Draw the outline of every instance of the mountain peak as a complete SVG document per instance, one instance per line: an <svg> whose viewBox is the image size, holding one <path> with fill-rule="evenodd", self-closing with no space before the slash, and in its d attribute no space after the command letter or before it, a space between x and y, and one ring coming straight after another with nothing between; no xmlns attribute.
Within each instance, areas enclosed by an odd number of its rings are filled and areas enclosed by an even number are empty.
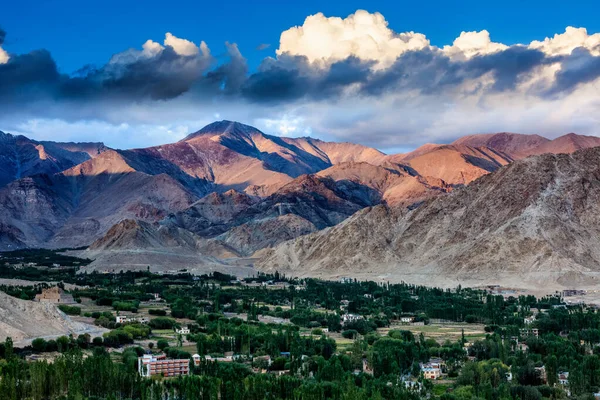
<svg viewBox="0 0 600 400"><path fill-rule="evenodd" d="M220 135L248 139L254 134L262 134L262 132L256 128L236 121L223 120L221 121L216 121L207 125L198 131L187 136L180 141L184 142L206 135Z"/></svg>

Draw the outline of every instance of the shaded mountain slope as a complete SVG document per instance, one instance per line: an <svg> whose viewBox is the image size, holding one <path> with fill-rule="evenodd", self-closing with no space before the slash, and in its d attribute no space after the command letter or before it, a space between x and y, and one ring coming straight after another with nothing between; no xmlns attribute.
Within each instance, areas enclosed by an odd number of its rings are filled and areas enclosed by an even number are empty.
<svg viewBox="0 0 600 400"><path fill-rule="evenodd" d="M15 136L0 131L0 188L15 180L37 174L52 174L63 171L98 155L105 151L106 147L101 143L62 143L45 141L41 142L35 141L22 136Z"/></svg>
<svg viewBox="0 0 600 400"><path fill-rule="evenodd" d="M269 251L258 267L271 271L277 270L298 275L314 275L326 277L368 275L393 280L403 280L450 286L459 282L508 284L514 286L535 286L540 284L562 286L576 285L594 286L600 273L600 147L578 151L572 155L563 154L532 157L510 164L447 196L439 197L412 211L382 205L363 210L337 226L284 243Z"/></svg>

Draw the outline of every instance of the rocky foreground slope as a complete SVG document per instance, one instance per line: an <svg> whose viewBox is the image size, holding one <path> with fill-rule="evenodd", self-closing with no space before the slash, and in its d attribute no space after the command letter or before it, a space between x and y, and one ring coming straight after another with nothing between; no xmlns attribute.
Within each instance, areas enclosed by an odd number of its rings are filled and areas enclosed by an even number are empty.
<svg viewBox="0 0 600 400"><path fill-rule="evenodd" d="M3 342L7 337L11 337L16 344L24 344L29 339L41 337L54 337L64 335L75 334L75 335L87 333L101 335L103 330L93 326L71 320L71 318L59 310L55 305L47 303L39 303L18 299L8 295L4 292L0 292L0 342Z"/></svg>
<svg viewBox="0 0 600 400"><path fill-rule="evenodd" d="M269 251L257 266L263 270L303 276L376 278L395 281L403 280L420 283L453 286L460 282L470 284L505 284L518 287L534 287L542 285L590 287L597 285L600 274L600 147L578 151L573 154L546 154L517 161L475 181L470 185L448 195L429 200L414 210L380 205L365 209L334 227L286 242Z"/></svg>

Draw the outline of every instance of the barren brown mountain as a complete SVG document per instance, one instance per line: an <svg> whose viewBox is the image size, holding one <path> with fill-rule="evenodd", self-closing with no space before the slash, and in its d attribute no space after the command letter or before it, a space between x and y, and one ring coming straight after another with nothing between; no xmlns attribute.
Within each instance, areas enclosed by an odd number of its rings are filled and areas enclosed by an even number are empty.
<svg viewBox="0 0 600 400"><path fill-rule="evenodd" d="M446 145L427 144L407 154L386 155L372 148L350 143L330 143L310 138L283 138L265 134L250 126L230 121L218 121L176 143L142 149L110 150L99 144L36 142L23 137L2 136L7 144L0 146L0 154L10 154L0 165L12 180L0 192L0 250L27 247L75 247L92 245L86 254L95 259L90 269L145 268L184 268L192 265L194 270L238 268L253 261L246 258L291 239L310 240L319 229L334 232L358 221L362 224L355 233L347 232L343 240L376 241L375 249L385 249L393 239L390 235L398 230L392 221L416 214L436 197L458 190L472 182L486 181L485 176L531 154L568 152L600 144L599 138L570 134L551 141L540 136L506 133L471 135ZM386 251L383 260L369 248L353 256L352 260L369 257L384 266L392 253ZM315 257L306 265L326 263L329 256L322 252L322 262ZM14 174L15 166L31 165L26 173ZM375 223L360 219L363 215L381 215ZM433 261L423 262L428 253L424 251L417 262L430 267ZM30 164L22 163L26 150L33 153ZM12 153L21 151L16 165ZM453 240L458 240L464 232L456 231ZM335 250L336 257L343 257L345 252ZM428 228L433 232L444 224ZM35 169L42 173L29 176ZM410 251L402 249L409 259ZM410 244L412 235L404 240ZM499 215L504 211L489 211Z"/></svg>
<svg viewBox="0 0 600 400"><path fill-rule="evenodd" d="M14 136L0 131L0 188L14 180L40 173L53 174L70 168L102 153L107 148L101 143L74 143L40 142L29 139L23 136Z"/></svg>
<svg viewBox="0 0 600 400"><path fill-rule="evenodd" d="M392 208L382 205L365 209L336 226L284 243L269 251L258 267L267 271L278 270L287 274L319 276L330 278L345 276L452 286L460 282L468 284L505 284L516 287L544 285L549 288L574 285L589 287L596 285L600 274L600 147L578 151L573 154L546 154L517 161L477 180L467 187L428 201L417 209Z"/></svg>

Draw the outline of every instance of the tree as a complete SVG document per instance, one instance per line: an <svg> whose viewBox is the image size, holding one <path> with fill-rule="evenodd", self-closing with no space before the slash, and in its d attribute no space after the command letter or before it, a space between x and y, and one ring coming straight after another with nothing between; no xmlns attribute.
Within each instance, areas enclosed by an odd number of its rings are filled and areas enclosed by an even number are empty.
<svg viewBox="0 0 600 400"><path fill-rule="evenodd" d="M157 342L157 346L160 350L164 351L165 348L169 347L169 343L168 341L163 339L159 339Z"/></svg>
<svg viewBox="0 0 600 400"><path fill-rule="evenodd" d="M5 359L10 360L13 356L13 341L11 337L7 337L4 344L4 357Z"/></svg>
<svg viewBox="0 0 600 400"><path fill-rule="evenodd" d="M46 349L46 341L42 338L37 338L32 341L32 347L34 350L35 351L40 352L44 352Z"/></svg>

